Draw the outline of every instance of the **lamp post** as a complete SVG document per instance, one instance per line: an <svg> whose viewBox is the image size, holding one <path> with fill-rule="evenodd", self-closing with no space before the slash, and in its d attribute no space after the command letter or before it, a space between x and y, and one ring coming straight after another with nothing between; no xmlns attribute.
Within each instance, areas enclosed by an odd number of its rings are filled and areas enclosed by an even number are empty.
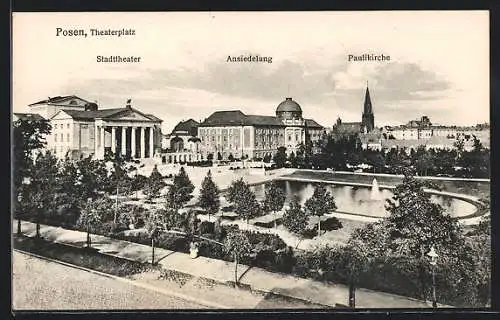
<svg viewBox="0 0 500 320"><path fill-rule="evenodd" d="M426 254L430 259L430 263L432 271L432 280L433 300L432 304L433 308L437 308L436 290L435 275L435 270L437 262L438 256L434 248L434 246L432 246L430 251Z"/></svg>

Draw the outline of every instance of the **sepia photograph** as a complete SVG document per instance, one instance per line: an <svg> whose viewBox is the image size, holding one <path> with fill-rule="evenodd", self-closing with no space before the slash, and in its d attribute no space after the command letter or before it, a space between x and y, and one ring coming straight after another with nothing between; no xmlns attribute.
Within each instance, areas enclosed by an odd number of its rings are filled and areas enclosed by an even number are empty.
<svg viewBox="0 0 500 320"><path fill-rule="evenodd" d="M13 12L12 17L12 74L11 165L12 311L170 310L339 310L401 308L429 311L462 308L491 308L490 135L490 72L489 11L154 12Z"/></svg>

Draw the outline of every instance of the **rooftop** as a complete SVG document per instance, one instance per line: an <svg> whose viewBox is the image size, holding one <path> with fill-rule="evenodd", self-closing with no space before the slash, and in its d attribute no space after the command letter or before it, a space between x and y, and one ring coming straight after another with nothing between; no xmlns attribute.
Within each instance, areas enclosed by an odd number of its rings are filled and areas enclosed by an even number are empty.
<svg viewBox="0 0 500 320"><path fill-rule="evenodd" d="M278 118L274 116L252 115L247 115L239 110L231 110L227 111L217 111L213 113L198 126L204 127L215 126L244 126L248 125L255 126L285 126L282 121ZM312 119L305 119L306 125L312 128L322 128L322 126Z"/></svg>
<svg viewBox="0 0 500 320"><path fill-rule="evenodd" d="M63 102L67 100L74 99L79 99L88 103L86 100L81 98L74 95L69 95L65 96L60 96L52 97L48 97L48 99L42 100L28 105L31 106L41 104L57 104Z"/></svg>
<svg viewBox="0 0 500 320"><path fill-rule="evenodd" d="M26 120L39 121L44 119L43 117L38 114L32 113L13 113L14 118L18 118L14 120Z"/></svg>
<svg viewBox="0 0 500 320"><path fill-rule="evenodd" d="M276 112L302 112L302 110L299 104L290 97L287 97L286 99L279 104L276 110Z"/></svg>

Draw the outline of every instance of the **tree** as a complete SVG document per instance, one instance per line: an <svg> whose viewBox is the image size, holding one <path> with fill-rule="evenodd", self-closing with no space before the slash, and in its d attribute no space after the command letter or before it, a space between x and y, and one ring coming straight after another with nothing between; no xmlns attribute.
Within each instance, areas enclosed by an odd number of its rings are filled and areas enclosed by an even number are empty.
<svg viewBox="0 0 500 320"><path fill-rule="evenodd" d="M150 210L145 216L144 226L151 240L152 256L151 262L154 266L155 262L155 243L158 239L158 238L162 231L164 231L166 227L165 219L166 215L164 210Z"/></svg>
<svg viewBox="0 0 500 320"><path fill-rule="evenodd" d="M167 200L168 206L174 209L178 209L183 207L186 203L190 201L192 197L192 193L194 190L194 186L185 171L184 167L181 167L179 172L180 173L174 176L173 185L170 186L167 196Z"/></svg>
<svg viewBox="0 0 500 320"><path fill-rule="evenodd" d="M104 200L102 199L95 200L89 199L83 207L81 211L80 215L77 221L77 227L81 228L85 230L87 234L87 238L86 243L87 248L91 248L91 238L90 234L97 226L101 224L102 218L102 210L104 205Z"/></svg>
<svg viewBox="0 0 500 320"><path fill-rule="evenodd" d="M235 274L235 285L238 285L238 273L237 275L238 262L244 257L250 254L252 248L249 240L247 235L240 231L236 230L234 231L230 231L227 235L225 239L225 248L226 252L232 255L235 263L234 276Z"/></svg>
<svg viewBox="0 0 500 320"><path fill-rule="evenodd" d="M29 176L29 172L32 166L35 155L34 152L43 148L46 144L45 136L50 134L52 128L49 121L44 119L35 120L29 119L19 119L13 123L13 168L14 172L13 173L15 190L17 191L21 184L22 179Z"/></svg>
<svg viewBox="0 0 500 320"><path fill-rule="evenodd" d="M200 195L198 201L198 206L204 209L208 213L209 219L211 214L215 214L219 211L220 207L220 192L218 188L214 182L211 175L211 171L209 170L201 185Z"/></svg>
<svg viewBox="0 0 500 320"><path fill-rule="evenodd" d="M419 174L423 176L427 176L428 174L429 169L434 169L432 168L433 164L433 160L430 153L426 151L425 147L424 146L420 146L417 150L415 154L414 164L416 169Z"/></svg>
<svg viewBox="0 0 500 320"><path fill-rule="evenodd" d="M265 184L265 193L264 208L266 211L270 211L274 214L282 209L286 199L286 195L284 191L278 185L276 181L272 181ZM276 216L274 222L274 227L277 228Z"/></svg>
<svg viewBox="0 0 500 320"><path fill-rule="evenodd" d="M361 229L356 229L353 234L353 236L349 239L347 244L343 249L343 253L347 258L347 269L349 273L349 307L355 308L356 294L356 287L360 274L367 271L374 258L373 252L374 248L371 246L369 241L365 241L362 237L370 236L373 239L377 239L377 236L372 233L368 232L362 235L358 235ZM367 229L372 231L375 229Z"/></svg>
<svg viewBox="0 0 500 320"><path fill-rule="evenodd" d="M448 215L444 215L442 207L430 200L430 194L423 191L423 183L415 179L411 171L406 170L404 179L402 184L398 185L394 191L392 199L389 199L386 208L390 214L387 219L389 230L392 232L391 237L395 240L394 245L396 246L404 243L405 249L413 255L418 257L422 255L422 249L426 252L430 249L431 245L442 247L446 247L452 245L457 245L456 241L461 240L461 229L457 221Z"/></svg>
<svg viewBox="0 0 500 320"><path fill-rule="evenodd" d="M217 154L217 160L221 161L223 158L221 153L219 151Z"/></svg>
<svg viewBox="0 0 500 320"><path fill-rule="evenodd" d="M235 160L233 155L231 152L228 157L228 159L231 163L232 162Z"/></svg>
<svg viewBox="0 0 500 320"><path fill-rule="evenodd" d="M303 234L306 229L308 225L308 217L306 213L302 208L300 204L299 196L294 196L290 204L288 209L284 212L283 217L283 225L290 231L299 236ZM300 238L297 245L297 247L300 242Z"/></svg>
<svg viewBox="0 0 500 320"><path fill-rule="evenodd" d="M214 156L213 153L209 153L207 156L207 161L213 161Z"/></svg>
<svg viewBox="0 0 500 320"><path fill-rule="evenodd" d="M273 160L275 162L276 166L280 168L284 167L287 159L286 150L286 148L284 147L279 147L276 154L274 155Z"/></svg>
<svg viewBox="0 0 500 320"><path fill-rule="evenodd" d="M186 235L188 241L192 241L194 237L198 235L199 231L200 218L199 220L197 217L197 213L193 210L189 210L188 212L181 216L181 227L183 231Z"/></svg>
<svg viewBox="0 0 500 320"><path fill-rule="evenodd" d="M242 177L240 179L233 181L228 189L226 194L225 196L228 202L233 203L235 202L237 198L243 191L242 191L245 187L245 182Z"/></svg>
<svg viewBox="0 0 500 320"><path fill-rule="evenodd" d="M54 198L57 191L57 185L58 163L57 159L49 150L44 153L39 153L31 171L31 182L28 194L28 199L31 203L30 207L32 208L35 214L36 226L36 237L40 238L40 224L41 216L47 212L53 211L55 208Z"/></svg>
<svg viewBox="0 0 500 320"><path fill-rule="evenodd" d="M263 159L263 162L268 163L271 161L271 156L270 154L266 154Z"/></svg>
<svg viewBox="0 0 500 320"><path fill-rule="evenodd" d="M149 201L152 201L152 199L158 196L161 190L165 185L163 178L161 174L158 170L156 165L155 165L145 185L144 190L144 194L146 194Z"/></svg>
<svg viewBox="0 0 500 320"><path fill-rule="evenodd" d="M306 212L310 214L318 217L318 235L321 235L321 216L325 215L332 211L337 209L334 198L326 188L325 184L319 184L315 189L312 197L308 199L305 203Z"/></svg>
<svg viewBox="0 0 500 320"><path fill-rule="evenodd" d="M433 245L443 257L447 256L458 264L456 248L460 248L465 252L465 243L462 232L457 220L448 215L444 215L442 207L430 200L430 194L423 191L423 184L415 179L411 170L405 170L403 183L397 186L393 194L393 198L388 200L386 207L389 213L385 226L389 235L388 239L387 252L399 255L405 255L416 261L421 285L422 295L425 299L426 288L425 281L427 273L428 262L425 255Z"/></svg>
<svg viewBox="0 0 500 320"><path fill-rule="evenodd" d="M233 204L235 209L235 213L247 222L248 225L250 219L256 216L261 212L261 208L257 200L255 194L251 190L249 185L241 179L234 181L231 185L226 196L229 202Z"/></svg>

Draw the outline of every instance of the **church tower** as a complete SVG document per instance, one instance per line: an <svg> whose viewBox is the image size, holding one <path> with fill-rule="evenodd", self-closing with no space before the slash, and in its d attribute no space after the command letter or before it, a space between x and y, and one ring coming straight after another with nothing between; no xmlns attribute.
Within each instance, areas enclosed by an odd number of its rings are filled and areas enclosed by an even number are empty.
<svg viewBox="0 0 500 320"><path fill-rule="evenodd" d="M368 82L367 84L364 103L364 108L362 116L362 121L361 126L363 131L369 132L373 130L375 126L374 125L374 117L371 100L369 91L368 86Z"/></svg>

